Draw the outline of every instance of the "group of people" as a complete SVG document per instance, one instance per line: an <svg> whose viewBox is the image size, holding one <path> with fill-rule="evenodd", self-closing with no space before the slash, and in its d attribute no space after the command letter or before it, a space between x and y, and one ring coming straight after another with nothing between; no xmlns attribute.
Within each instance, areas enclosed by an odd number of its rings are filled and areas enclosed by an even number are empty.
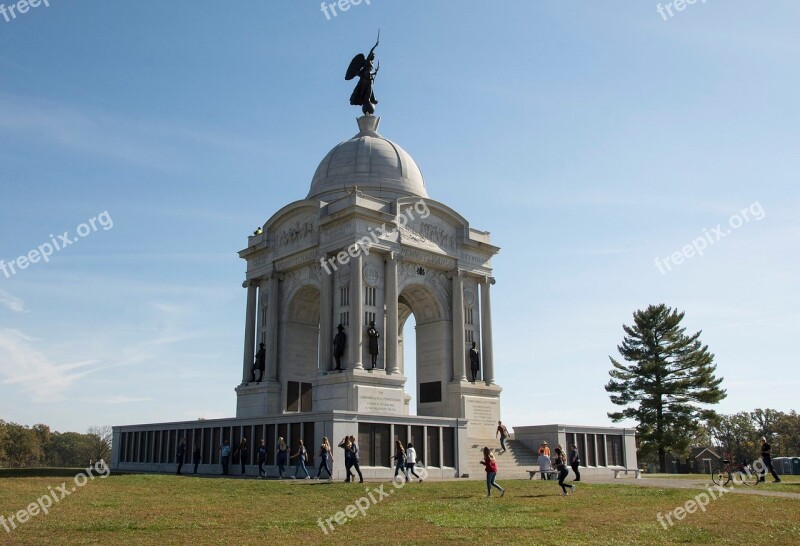
<svg viewBox="0 0 800 546"><path fill-rule="evenodd" d="M562 495L564 496L575 491L574 484L565 484L565 479L568 477L569 471L568 467L571 467L575 475L574 483L581 481L579 467L581 463L580 454L576 444L573 443L568 454L560 444L554 449L554 456L551 457L550 449L546 441L541 443L539 450L538 462L540 467L540 474L542 479L549 479L550 473L554 467L558 474L558 484L562 490Z"/></svg>
<svg viewBox="0 0 800 546"><path fill-rule="evenodd" d="M416 458L416 451L411 442L408 442L405 448L400 440L395 440L395 455L391 458L395 460L395 468L394 479L397 479L398 474L403 473L406 482L412 481L408 473L413 474L421 484L424 480L415 472Z"/></svg>
<svg viewBox="0 0 800 546"><path fill-rule="evenodd" d="M296 459L294 475L289 476L293 479L301 478L312 479L305 464L309 463L308 452L302 440L298 440L297 451L293 453L283 437L277 439L276 462L280 479L284 479L287 468L292 460ZM358 483L363 483L363 476L360 466L360 452L355 437L351 435L343 438L338 447L343 449L346 474L345 482L355 482L356 473L359 479ZM395 444L395 479L401 472L407 481L412 481L409 474L414 475L421 483L423 479L415 472L416 452L411 441L404 447L398 439ZM222 475L228 475L231 457L239 456L242 478L246 473L246 465L249 458L248 440L243 437L234 451L226 439L220 447L220 460L222 468ZM333 480L332 465L334 461L333 451L328 438L323 437L318 453L320 461L315 478L320 480L324 469L328 480ZM265 468L267 457L266 441L261 438L258 450L258 478L264 478L267 474ZM177 474L181 474L186 452L186 440L181 438L176 454ZM201 462L201 451L196 441L193 450L194 473L197 474L198 466Z"/></svg>
<svg viewBox="0 0 800 546"><path fill-rule="evenodd" d="M177 470L177 474L181 475L181 470L185 460L187 447L185 438L182 438L179 443L176 455ZM201 462L201 451L198 442L195 441L193 446L192 459L194 466L194 474L198 473L198 467Z"/></svg>

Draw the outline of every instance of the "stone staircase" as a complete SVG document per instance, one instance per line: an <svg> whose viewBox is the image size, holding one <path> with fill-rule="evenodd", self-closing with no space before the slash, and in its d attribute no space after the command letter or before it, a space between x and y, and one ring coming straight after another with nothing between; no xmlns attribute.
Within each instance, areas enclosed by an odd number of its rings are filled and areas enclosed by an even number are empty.
<svg viewBox="0 0 800 546"><path fill-rule="evenodd" d="M467 439L468 452L467 461L467 470L463 473L468 473L470 478L485 479L485 467L479 462L483 459L482 450L485 445L493 450L498 466L498 480L505 478L529 478L527 470L538 469L537 454L522 443L512 439L506 440L507 452L502 452L499 446L499 439Z"/></svg>

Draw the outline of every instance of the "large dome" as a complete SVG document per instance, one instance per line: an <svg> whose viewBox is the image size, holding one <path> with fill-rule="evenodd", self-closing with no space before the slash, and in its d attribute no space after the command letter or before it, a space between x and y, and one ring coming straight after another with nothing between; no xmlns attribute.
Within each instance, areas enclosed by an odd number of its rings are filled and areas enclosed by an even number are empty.
<svg viewBox="0 0 800 546"><path fill-rule="evenodd" d="M356 187L365 194L388 199L411 196L428 197L421 172L411 156L397 144L383 137L377 133L380 118L372 116L364 116L357 119L360 131L352 138L337 145L326 155L315 172L307 199L319 199L330 201L343 196Z"/></svg>

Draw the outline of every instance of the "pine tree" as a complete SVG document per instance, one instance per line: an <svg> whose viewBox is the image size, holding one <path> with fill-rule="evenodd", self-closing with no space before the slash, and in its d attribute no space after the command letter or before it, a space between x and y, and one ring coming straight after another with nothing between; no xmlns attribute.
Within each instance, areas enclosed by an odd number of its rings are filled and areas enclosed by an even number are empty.
<svg viewBox="0 0 800 546"><path fill-rule="evenodd" d="M605 387L613 404L626 407L621 411L607 413L612 420L634 419L639 423L637 429L640 451L657 453L661 473L666 471L666 452L670 450L680 452L686 449L693 435L702 422L714 416L714 411L700 406L714 404L726 397L726 391L718 387L724 378L715 378L714 355L699 341L700 331L688 337L679 325L685 314L661 304L634 313L634 326L622 325L626 335L618 350L628 365L622 364L609 356L613 367L609 372L611 379Z"/></svg>

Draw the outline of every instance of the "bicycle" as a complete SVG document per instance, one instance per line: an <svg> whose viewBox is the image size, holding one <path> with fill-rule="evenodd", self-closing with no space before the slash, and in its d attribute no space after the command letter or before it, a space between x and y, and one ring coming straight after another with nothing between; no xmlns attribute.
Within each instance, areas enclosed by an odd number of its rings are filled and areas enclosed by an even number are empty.
<svg viewBox="0 0 800 546"><path fill-rule="evenodd" d="M711 474L712 481L717 485L724 486L733 481L735 484L737 476L741 480L740 483L749 486L753 486L759 484L759 475L755 468L745 460L740 463L733 463L728 460L722 460L722 465L717 467Z"/></svg>

